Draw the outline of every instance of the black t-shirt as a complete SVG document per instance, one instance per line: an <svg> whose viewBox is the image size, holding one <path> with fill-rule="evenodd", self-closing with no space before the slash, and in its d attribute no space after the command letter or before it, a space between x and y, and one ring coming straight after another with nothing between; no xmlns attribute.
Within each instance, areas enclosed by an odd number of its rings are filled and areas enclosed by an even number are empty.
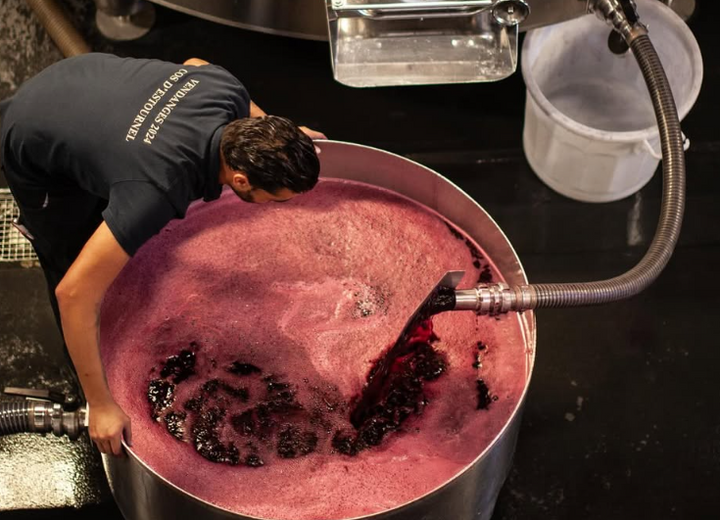
<svg viewBox="0 0 720 520"><path fill-rule="evenodd" d="M25 83L15 96L2 105L1 147L4 165L29 186L49 187L69 184L108 200L103 217L118 242L132 256L142 244L159 231L173 218L183 218L190 201L202 198L207 201L219 198L220 141L223 128L231 121L249 116L250 97L242 84L228 71L216 65L186 66L155 60L121 58L105 54L87 54L58 62Z"/></svg>

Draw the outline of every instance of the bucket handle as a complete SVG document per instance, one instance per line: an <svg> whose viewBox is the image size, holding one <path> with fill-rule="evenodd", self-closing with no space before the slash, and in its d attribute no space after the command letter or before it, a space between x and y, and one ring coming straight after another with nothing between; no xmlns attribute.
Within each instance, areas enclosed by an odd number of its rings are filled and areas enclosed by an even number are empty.
<svg viewBox="0 0 720 520"><path fill-rule="evenodd" d="M644 140L642 144L646 150L654 159L658 160L662 160L662 153L655 150L648 140ZM688 150L690 146L690 141L684 133L682 133L683 143L683 147L684 151Z"/></svg>

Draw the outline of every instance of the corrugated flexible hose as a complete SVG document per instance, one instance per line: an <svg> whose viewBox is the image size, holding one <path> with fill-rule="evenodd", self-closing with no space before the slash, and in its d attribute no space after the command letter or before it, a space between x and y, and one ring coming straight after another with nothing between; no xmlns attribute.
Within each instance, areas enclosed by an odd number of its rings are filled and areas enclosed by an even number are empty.
<svg viewBox="0 0 720 520"><path fill-rule="evenodd" d="M70 22L60 6L53 0L26 0L27 4L31 7L42 24L58 48L65 57L70 57L82 54L89 53L91 49L80 34Z"/></svg>
<svg viewBox="0 0 720 520"><path fill-rule="evenodd" d="M31 423L32 412L32 408L29 402L25 401L14 402L0 403L0 436L33 431Z"/></svg>
<svg viewBox="0 0 720 520"><path fill-rule="evenodd" d="M663 193L658 228L647 253L635 267L622 275L608 280L587 283L535 284L528 286L536 297L535 308L572 307L605 303L625 299L637 294L649 286L659 275L667 264L677 243L683 218L685 202L685 162L680 122L670 86L655 49L647 35L640 35L631 42L631 49L637 60L651 96L658 124L662 147Z"/></svg>
<svg viewBox="0 0 720 520"><path fill-rule="evenodd" d="M518 285L511 287L501 284L482 284L472 289L456 290L456 310L473 310L480 314L500 314L512 311L522 311L540 308L559 308L595 305L626 299L639 293L649 286L661 273L671 257L677 243L683 218L685 202L685 161L682 134L678 114L669 83L657 54L644 28L637 36L630 27L630 47L636 58L650 93L658 125L662 149L663 192L658 226L648 251L637 265L622 275L607 280L591 282Z"/></svg>

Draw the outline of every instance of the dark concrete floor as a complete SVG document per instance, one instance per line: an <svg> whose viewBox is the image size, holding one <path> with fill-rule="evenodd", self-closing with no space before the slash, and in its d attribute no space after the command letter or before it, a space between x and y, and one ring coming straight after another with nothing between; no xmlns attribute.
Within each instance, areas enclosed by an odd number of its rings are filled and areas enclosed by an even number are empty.
<svg viewBox="0 0 720 520"><path fill-rule="evenodd" d="M513 469L496 506L494 520L553 519L717 518L720 507L720 409L715 376L720 359L715 319L718 312L720 249L720 142L717 131L720 81L720 35L714 25L717 4L704 0L691 26L705 54L705 80L700 99L682 127L694 144L688 154L688 206L680 244L668 268L653 287L630 301L589 309L538 311L538 355ZM80 0L68 3L74 17L95 49L124 55L181 61L194 55L222 65L239 76L261 108L326 132L331 138L376 146L411 157L445 174L484 206L503 228L515 246L532 282L589 280L619 274L642 257L656 225L661 187L659 175L637 195L611 204L589 205L565 199L545 187L530 170L521 151L524 87L520 74L498 84L355 90L333 83L327 45L262 35L221 26L159 8L156 30L137 42L118 44L107 43L91 27L92 9ZM0 308L0 342L20 341L36 345L41 366L0 365L0 386L10 382L32 384L44 372L51 384L66 384L58 371L59 343L49 309L41 295L43 283L39 269L0 268L3 304ZM0 0L23 30L0 28L0 97L4 97L28 77L59 57L38 27L33 28L19 0ZM80 509L3 512L3 518L121 518L107 494L99 491Z"/></svg>

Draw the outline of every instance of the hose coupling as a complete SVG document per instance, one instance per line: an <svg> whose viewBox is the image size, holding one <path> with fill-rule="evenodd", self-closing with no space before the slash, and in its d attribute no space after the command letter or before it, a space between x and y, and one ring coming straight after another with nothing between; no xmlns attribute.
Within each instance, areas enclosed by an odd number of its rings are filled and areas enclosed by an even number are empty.
<svg viewBox="0 0 720 520"><path fill-rule="evenodd" d="M648 34L647 29L639 20L637 11L637 7L634 0L593 0L590 4L590 10L594 12L600 19L605 21L616 31L622 36L627 45L630 45L637 37Z"/></svg>
<svg viewBox="0 0 720 520"><path fill-rule="evenodd" d="M8 395L21 396L26 399L0 403L0 435L6 435L18 433L39 433L43 434L52 433L59 437L66 435L72 440L76 440L87 426L88 415L86 406L78 406L72 401L59 394L44 390L13 388L5 388L4 393Z"/></svg>
<svg viewBox="0 0 720 520"><path fill-rule="evenodd" d="M511 287L504 283L493 283L491 284L480 284L472 289L456 290L456 303L455 310L473 310L479 315L485 315L494 316L507 313L511 311L519 312L536 308L537 298L533 286L526 285Z"/></svg>

